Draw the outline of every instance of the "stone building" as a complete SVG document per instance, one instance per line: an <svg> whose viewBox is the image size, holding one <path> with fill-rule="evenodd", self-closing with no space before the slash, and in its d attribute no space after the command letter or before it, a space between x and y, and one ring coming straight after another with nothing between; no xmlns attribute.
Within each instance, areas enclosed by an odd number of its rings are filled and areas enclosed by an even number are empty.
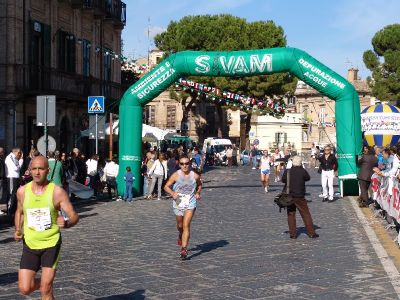
<svg viewBox="0 0 400 300"><path fill-rule="evenodd" d="M303 142L302 147L303 150L307 150L311 148L312 143L323 146L327 144L331 144L336 145L336 134L335 111L335 101L328 98L322 95L317 91L301 81L299 81L291 104L295 106L297 112L301 114L303 119L302 138ZM359 95L361 110L367 106L373 104L374 99L371 95L371 90L368 86L366 80L361 80L358 76L358 69L352 68L348 70L347 80L354 85L355 88Z"/></svg>
<svg viewBox="0 0 400 300"><path fill-rule="evenodd" d="M22 146L26 151L43 133L43 127L36 127L36 95L56 95L56 123L54 127L49 127L49 134L54 137L58 149L70 152L73 146L81 147L88 155L94 149L87 138L81 138L80 130L88 128L87 99L89 95L105 95L107 110L117 111L121 92L121 33L126 21L126 4L118 0L2 0L0 4L0 19L2 25L0 29L0 91L0 145L9 150L13 145Z"/></svg>

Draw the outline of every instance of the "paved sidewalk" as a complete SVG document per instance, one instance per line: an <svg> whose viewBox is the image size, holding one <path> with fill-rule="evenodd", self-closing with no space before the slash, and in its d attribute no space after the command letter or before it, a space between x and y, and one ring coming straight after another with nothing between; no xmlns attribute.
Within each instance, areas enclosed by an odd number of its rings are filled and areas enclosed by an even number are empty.
<svg viewBox="0 0 400 300"><path fill-rule="evenodd" d="M192 227L189 260L181 261L178 257L177 234L170 200L158 201L144 200L129 204L122 202L101 202L79 207L81 220L78 226L64 231L61 262L55 283L55 299L267 299L394 299L398 298L348 199L341 199L332 203L321 203L319 178L317 173L312 169L312 181L307 185L311 200L310 207L320 238L313 241L306 236L301 218L297 216L301 234L297 240L290 240L287 231L286 212L279 213L279 209L273 204L273 198L282 188L282 184L271 181L270 193L265 194L259 181L259 170L252 170L248 167L228 168L220 167L207 172L203 177L205 186ZM17 284L17 271L22 246L12 240L13 229L0 227L0 299L26 299L18 295ZM32 299L37 299L39 294L35 293Z"/></svg>

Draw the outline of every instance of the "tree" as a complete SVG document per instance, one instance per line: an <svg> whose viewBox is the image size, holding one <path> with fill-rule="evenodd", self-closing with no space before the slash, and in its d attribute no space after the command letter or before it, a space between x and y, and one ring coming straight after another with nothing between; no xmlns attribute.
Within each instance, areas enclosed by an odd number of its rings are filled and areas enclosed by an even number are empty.
<svg viewBox="0 0 400 300"><path fill-rule="evenodd" d="M363 60L367 68L372 71L372 77L367 78L372 90L373 95L380 100L391 101L396 101L398 106L400 103L400 24L393 24L385 27L376 33L372 39L373 50L364 51Z"/></svg>
<svg viewBox="0 0 400 300"><path fill-rule="evenodd" d="M282 27L278 26L272 21L267 21L247 22L245 19L226 14L218 15L186 16L177 22L172 21L165 32L158 34L155 38L155 44L160 50L165 51L168 56L169 53L187 50L208 51L226 51L256 49L279 47L284 47L286 44L286 39ZM288 74L282 73L265 76L241 77L233 78L217 77L191 77L192 80L205 83L209 85L217 87L223 90L229 90L237 93L255 97L282 95L288 92L294 92L295 84L293 77ZM184 110L182 122L187 122L188 114L195 102L200 101L198 94L189 90L184 93L180 93L172 92L173 98L181 102ZM222 119L222 109L219 104L216 104L219 117ZM222 136L226 136L226 128L219 128Z"/></svg>

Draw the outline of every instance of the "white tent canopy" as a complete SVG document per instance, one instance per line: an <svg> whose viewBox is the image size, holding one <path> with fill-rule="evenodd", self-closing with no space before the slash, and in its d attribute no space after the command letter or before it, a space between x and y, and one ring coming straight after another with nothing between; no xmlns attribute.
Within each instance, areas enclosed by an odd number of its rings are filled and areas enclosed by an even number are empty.
<svg viewBox="0 0 400 300"><path fill-rule="evenodd" d="M165 135L169 134L167 133L176 132L173 130L167 130L169 129L164 130L156 127L150 126L146 124L142 124L142 137L144 137L147 133L151 133L152 134L159 140L163 140ZM118 135L119 131L119 120L115 120L113 123L113 133L114 135ZM106 135L110 135L110 127L108 122L105 126L105 131Z"/></svg>

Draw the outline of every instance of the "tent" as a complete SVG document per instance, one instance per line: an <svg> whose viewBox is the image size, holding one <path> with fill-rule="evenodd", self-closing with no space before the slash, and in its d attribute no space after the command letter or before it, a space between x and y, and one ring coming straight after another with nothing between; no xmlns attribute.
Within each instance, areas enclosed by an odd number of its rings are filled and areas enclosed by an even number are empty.
<svg viewBox="0 0 400 300"><path fill-rule="evenodd" d="M169 129L164 130L156 127L150 126L146 124L142 124L142 138L144 138L149 141L153 141L155 142L163 140L166 135L170 133L175 133L175 131L173 130L167 130ZM113 133L114 135L118 135L119 131L119 120L115 120L113 123ZM110 128L109 123L105 123L105 134L108 135L110 134ZM88 129L81 131L81 137L88 137L89 133ZM156 140L154 141L154 137Z"/></svg>

